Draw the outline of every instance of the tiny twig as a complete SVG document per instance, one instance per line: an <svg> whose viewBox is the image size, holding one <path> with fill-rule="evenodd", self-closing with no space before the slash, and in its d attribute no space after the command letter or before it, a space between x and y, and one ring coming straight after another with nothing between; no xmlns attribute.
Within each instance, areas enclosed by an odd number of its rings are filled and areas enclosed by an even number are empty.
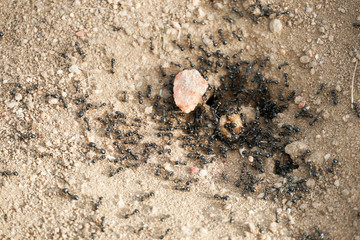
<svg viewBox="0 0 360 240"><path fill-rule="evenodd" d="M163 34L163 38L162 41L163 39L162 44L162 49L165 50L165 36L167 29L166 25L164 28Z"/></svg>
<svg viewBox="0 0 360 240"><path fill-rule="evenodd" d="M355 66L352 79L351 94L351 105L353 109L354 107L353 105L354 101L354 82L357 66L358 62L356 59Z"/></svg>

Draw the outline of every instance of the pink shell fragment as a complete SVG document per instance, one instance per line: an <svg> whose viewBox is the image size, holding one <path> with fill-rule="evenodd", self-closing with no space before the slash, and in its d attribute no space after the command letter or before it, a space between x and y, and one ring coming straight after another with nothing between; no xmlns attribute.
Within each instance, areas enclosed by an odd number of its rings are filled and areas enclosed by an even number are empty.
<svg viewBox="0 0 360 240"><path fill-rule="evenodd" d="M208 87L208 83L201 75L197 70L194 69L190 70L185 70L177 74L174 81L174 99L176 104L183 112L188 113L194 110L198 104L198 103L202 101L202 97L206 91Z"/></svg>

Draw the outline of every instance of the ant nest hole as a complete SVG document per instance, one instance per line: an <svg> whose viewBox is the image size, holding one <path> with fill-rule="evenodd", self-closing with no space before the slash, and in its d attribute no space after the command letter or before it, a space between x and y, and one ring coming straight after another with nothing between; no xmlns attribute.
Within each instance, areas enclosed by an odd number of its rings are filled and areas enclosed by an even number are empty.
<svg viewBox="0 0 360 240"><path fill-rule="evenodd" d="M242 107L241 111L238 113L228 113L221 116L219 120L220 133L226 138L235 140L237 135L238 136L241 132L244 127L241 116L249 122L254 121L255 119L255 109L251 107Z"/></svg>

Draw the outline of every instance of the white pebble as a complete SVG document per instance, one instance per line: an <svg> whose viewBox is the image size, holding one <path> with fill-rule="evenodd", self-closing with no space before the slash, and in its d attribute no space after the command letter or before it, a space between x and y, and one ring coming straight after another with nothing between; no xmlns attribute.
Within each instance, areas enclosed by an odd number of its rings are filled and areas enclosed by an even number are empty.
<svg viewBox="0 0 360 240"><path fill-rule="evenodd" d="M208 35L204 34L202 37L203 41L203 42L207 47L210 43L210 40Z"/></svg>
<svg viewBox="0 0 360 240"><path fill-rule="evenodd" d="M17 102L13 101L11 102L10 102L6 104L9 109L10 107L10 109L15 107L19 104Z"/></svg>
<svg viewBox="0 0 360 240"><path fill-rule="evenodd" d="M329 153L325 155L324 158L326 160L328 160L331 156L331 154Z"/></svg>
<svg viewBox="0 0 360 240"><path fill-rule="evenodd" d="M205 177L206 177L208 173L207 172L205 169L203 169L199 172L199 176L204 178Z"/></svg>
<svg viewBox="0 0 360 240"><path fill-rule="evenodd" d="M282 25L281 21L278 19L274 19L270 22L269 27L271 32L276 33L280 32L281 31L283 26Z"/></svg>
<svg viewBox="0 0 360 240"><path fill-rule="evenodd" d="M300 57L300 62L306 64L304 63L309 63L311 61L309 56L303 55L305 56Z"/></svg>
<svg viewBox="0 0 360 240"><path fill-rule="evenodd" d="M20 107L16 113L16 116L19 118L23 118L24 116L23 109L21 108Z"/></svg>
<svg viewBox="0 0 360 240"><path fill-rule="evenodd" d="M62 75L63 73L63 69L62 71L61 69L57 71L58 76L59 75Z"/></svg>
<svg viewBox="0 0 360 240"><path fill-rule="evenodd" d="M15 98L16 101L18 101L22 100L22 95L20 93L16 93Z"/></svg>
<svg viewBox="0 0 360 240"><path fill-rule="evenodd" d="M152 111L153 107L151 105L150 107L146 107L145 110L145 114L149 114L153 112Z"/></svg>
<svg viewBox="0 0 360 240"><path fill-rule="evenodd" d="M121 199L119 199L117 203L117 206L120 208L124 207L125 205L124 201Z"/></svg>
<svg viewBox="0 0 360 240"><path fill-rule="evenodd" d="M81 72L81 71L77 65L72 65L69 69L69 71L76 74L80 74Z"/></svg>
<svg viewBox="0 0 360 240"><path fill-rule="evenodd" d="M49 99L48 103L49 101L49 105L50 104L54 105L58 103L58 99L56 98L53 98Z"/></svg>

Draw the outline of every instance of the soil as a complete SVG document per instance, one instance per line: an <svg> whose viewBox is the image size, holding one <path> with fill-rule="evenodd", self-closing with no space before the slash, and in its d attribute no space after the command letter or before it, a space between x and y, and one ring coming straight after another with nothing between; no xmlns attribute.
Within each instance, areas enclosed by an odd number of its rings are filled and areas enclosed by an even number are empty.
<svg viewBox="0 0 360 240"><path fill-rule="evenodd" d="M253 1L189 1L130 0L20 1L5 0L0 2L0 50L1 54L0 81L0 239L285 239L360 239L359 119L350 102L353 91L354 102L360 104L360 67L354 69L360 59L359 45L360 29L352 25L360 22L360 6L357 1L313 0L269 0L272 15L260 18L258 25L249 17ZM248 193L244 198L242 188L235 187L244 164L254 160L245 158L237 150L228 152L225 159L216 151L213 155L217 161L203 165L199 159L188 158L189 148L184 148L178 138L187 135L182 131L174 131L171 145L167 145L168 136L158 137L160 121L152 119L156 95L171 99L167 84L170 75L190 67L186 56L196 65L203 64L197 59L203 52L197 48L202 44L209 53L219 49L230 56L243 50L237 58L260 62L270 57L263 70L265 77L280 82L270 86L270 94L276 101L281 87L285 98L295 89L295 99L289 101L289 107L272 120L275 125L292 124L302 130L290 139L303 143L311 151L306 158L313 163L318 176L314 176L305 161L299 163L300 167L286 177L274 173L275 156L266 160L264 174L251 169L256 179L264 178L264 183L256 185L255 193ZM115 159L120 156L113 135L106 137L107 127L98 118L107 120L117 110L127 115L121 128L122 133L137 130L142 136L138 144L123 145L125 149L132 149L131 160L136 154L141 158L120 168ZM298 179L305 178L308 192L301 193L301 197L285 193L273 200L277 189L283 189L290 184L288 176ZM301 101L305 101L310 112L321 118L310 126L311 119L294 116ZM220 77L225 74L225 66L207 74L211 86L220 86ZM153 142L160 147L147 158L143 152L145 143ZM228 44L223 45L217 29L222 29ZM234 5L245 14L241 18L231 9ZM269 26L276 17L283 26ZM147 85L152 85L151 98L146 97ZM289 87L284 86L284 73L288 74ZM188 33L196 49L189 49ZM143 103L139 104L138 91L142 92ZM319 94L315 94L323 83L327 84ZM242 41L237 40L232 31L243 37ZM330 90L335 91L338 104L334 105L334 96ZM213 46L210 34L218 43L218 47ZM180 49L172 40L177 41L185 50ZM84 112L88 102L94 105ZM291 12L277 16L273 13ZM270 198L264 200L267 190ZM284 62L290 64L279 69ZM162 70L168 75L162 78ZM95 209L101 196L101 204ZM334 158L339 162L332 164ZM112 68L111 59L115 60Z"/></svg>

